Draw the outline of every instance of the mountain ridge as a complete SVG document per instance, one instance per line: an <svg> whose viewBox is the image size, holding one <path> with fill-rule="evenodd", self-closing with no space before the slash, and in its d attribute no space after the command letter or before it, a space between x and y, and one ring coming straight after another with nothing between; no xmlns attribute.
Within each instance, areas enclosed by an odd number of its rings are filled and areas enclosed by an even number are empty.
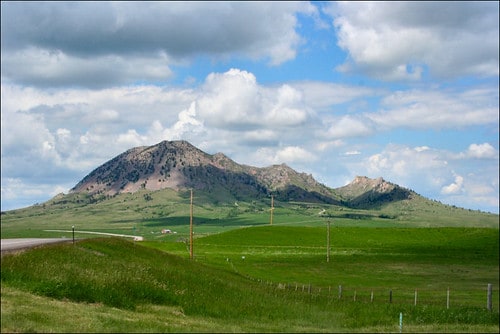
<svg viewBox="0 0 500 334"><path fill-rule="evenodd" d="M350 183L340 188L330 188L318 182L309 174L297 172L285 164L274 165L260 168L236 163L222 153L208 154L184 141L164 142L155 145L131 148L96 168L86 176L67 194L62 193L43 203L38 203L24 209L2 212L2 222L11 219L21 219L26 225L24 230L30 230L32 225L53 221L65 226L70 222L79 226L99 226L103 228L108 223L117 223L113 227L130 228L139 222L142 227L169 226L184 222L190 209L190 190L194 190L196 210L199 224L251 224L264 221L270 204L279 209L276 218L284 222L293 222L301 218L304 223L327 219L332 219L341 224L396 226L400 225L424 227L439 226L457 226L498 227L498 216L448 205L424 197L410 190L380 178L371 179L365 176L358 176Z"/></svg>
<svg viewBox="0 0 500 334"><path fill-rule="evenodd" d="M297 201L333 204L355 208L369 208L381 206L388 202L409 199L418 195L412 191L386 181L382 178L372 179L365 176L358 176L348 185L338 188L330 188L314 179L312 175L296 171L284 163L263 167L256 167L237 163L222 153L208 154L183 139L177 141L163 141L155 145L134 147L120 154L93 170L71 189L69 193L85 193L91 195L113 196L122 193L133 193L143 189L153 191L169 188L175 190L190 189L203 190L209 194L222 193L239 200L263 198L272 195L283 201Z"/></svg>
<svg viewBox="0 0 500 334"><path fill-rule="evenodd" d="M71 189L70 193L84 192L92 195L99 194L111 196L121 193L133 193L141 189L153 191L168 188L178 190L190 188L209 191L225 191L237 198L250 196L261 197L275 193L284 200L289 198L292 193L299 199L333 203L338 202L334 193L329 188L315 180L312 175L297 172L285 164L275 165L262 168L239 164L220 152L212 155L202 151L186 141L164 141L152 146L142 146L129 149L95 169Z"/></svg>

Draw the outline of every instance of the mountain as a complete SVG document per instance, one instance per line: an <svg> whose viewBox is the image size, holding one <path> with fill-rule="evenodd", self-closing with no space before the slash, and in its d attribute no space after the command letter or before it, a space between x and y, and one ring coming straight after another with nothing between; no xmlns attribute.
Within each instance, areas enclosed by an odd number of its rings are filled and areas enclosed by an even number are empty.
<svg viewBox="0 0 500 334"><path fill-rule="evenodd" d="M75 187L71 189L71 193L86 193L92 195L100 195L111 196L122 193L134 193L141 189L145 189L154 191L167 188L176 190L187 189L194 189L202 191L217 197L229 196L237 200L252 199L267 197L273 194L278 200L316 202L332 204L342 204L333 190L318 182L309 174L297 172L285 164L261 168L238 164L222 153L217 153L213 155L207 154L186 141L163 141L156 145L132 148L121 154L97 168L81 180Z"/></svg>
<svg viewBox="0 0 500 334"><path fill-rule="evenodd" d="M335 192L341 196L344 200L344 204L350 207L355 208L367 209L378 208L385 204L393 202L412 199L421 196L412 191L392 183L386 181L381 177L373 179L363 176L357 176L351 183L345 186L335 189Z"/></svg>
<svg viewBox="0 0 500 334"><path fill-rule="evenodd" d="M315 224L327 218L339 224L390 226L399 225L425 227L445 226L490 227L498 228L498 215L477 212L443 204L426 198L412 191L380 178L374 179L358 175L349 185L333 189L318 182L309 174L298 172L284 164L260 168L237 163L221 153L208 154L185 141L164 141L156 145L132 148L103 164L86 176L67 194L60 194L46 202L22 209L2 212L2 236L6 233L11 237L25 236L42 237L48 234L36 230L45 228L64 229L71 225L88 230L98 229L118 231L122 229L141 230L141 235L155 238L159 228L184 225L189 219L190 206L189 189L195 190L196 224L224 227L267 222L271 195L275 198L274 205L278 209L276 218L284 222L301 222Z"/></svg>

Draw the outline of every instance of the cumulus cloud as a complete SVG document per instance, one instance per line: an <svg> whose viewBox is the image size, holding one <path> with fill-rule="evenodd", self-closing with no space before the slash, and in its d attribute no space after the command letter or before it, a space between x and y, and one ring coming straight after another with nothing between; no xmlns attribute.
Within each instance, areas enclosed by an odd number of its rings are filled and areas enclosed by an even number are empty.
<svg viewBox="0 0 500 334"><path fill-rule="evenodd" d="M308 150L298 146L288 146L284 147L278 148L273 148L267 147L258 149L252 156L252 160L262 166L268 166L268 165L285 163L290 164L295 164L304 162L308 162L317 160L317 156L313 153Z"/></svg>
<svg viewBox="0 0 500 334"><path fill-rule="evenodd" d="M375 112L364 114L381 128L389 128L405 127L421 129L433 128L438 129L499 123L498 105L494 105L493 101L498 100L498 89L472 89L458 92L449 91L417 90L397 91L384 97L381 102L381 109Z"/></svg>
<svg viewBox="0 0 500 334"><path fill-rule="evenodd" d="M342 117L338 120L334 120L333 123L328 130L327 135L332 138L338 138L355 137L366 136L373 133L373 129L371 125L371 121L367 118L355 117L347 115Z"/></svg>
<svg viewBox="0 0 500 334"><path fill-rule="evenodd" d="M283 127L298 126L303 124L309 119L309 111L304 102L301 93L287 84L276 87L265 87L258 84L255 76L251 73L237 69L231 69L224 73L210 73L205 81L197 103L200 116L210 125L222 128L230 126L234 128L249 129L254 129L259 126L270 127Z"/></svg>
<svg viewBox="0 0 500 334"><path fill-rule="evenodd" d="M44 198L47 194L50 196L54 196L65 191L74 185L66 184L66 186L59 184L55 185L51 183L44 183L36 182L36 180L31 180L28 183L19 178L6 178L2 180L1 188L2 206L1 210L9 210L10 208L4 208L4 202L15 201L24 206L30 206L38 202L41 197Z"/></svg>
<svg viewBox="0 0 500 334"><path fill-rule="evenodd" d="M449 78L466 75L495 76L499 74L499 45L498 16L499 6L497 2L363 2L338 2L325 9L333 18L333 23L337 31L338 45L348 52L349 58L339 69L343 71L360 71L384 80L415 80L421 78L423 72L427 69L435 76Z"/></svg>
<svg viewBox="0 0 500 334"><path fill-rule="evenodd" d="M116 55L102 55L89 58L87 57L71 56L59 50L50 50L31 47L13 52L7 52L2 55L2 76L9 81L27 85L59 87L79 87L102 88L110 86L133 84L140 80L162 83L172 77L172 72L169 66L169 61L165 54L160 53L147 56L136 55L127 57Z"/></svg>
<svg viewBox="0 0 500 334"><path fill-rule="evenodd" d="M74 2L68 3L46 2L2 2L2 78L17 83L54 87L68 85L98 88L118 84L127 84L145 80L163 82L172 76L170 66L189 61L195 54L204 54L220 58L235 56L257 59L268 59L270 64L277 65L295 58L298 46L303 42L296 31L298 13L314 17L318 15L316 7L307 3L285 2L260 3L242 2L152 2L148 3L126 2L118 4L113 2Z"/></svg>
<svg viewBox="0 0 500 334"><path fill-rule="evenodd" d="M293 83L291 85L302 92L303 98L305 103L316 111L331 111L332 106L356 100L379 95L382 93L375 89L366 87L354 86L343 84L315 81L305 81Z"/></svg>
<svg viewBox="0 0 500 334"><path fill-rule="evenodd" d="M484 144L471 144L468 149L466 153L466 156L474 158L485 159L489 159L493 158L498 157L498 152L491 144L487 143L482 143Z"/></svg>
<svg viewBox="0 0 500 334"><path fill-rule="evenodd" d="M464 179L462 176L458 175L455 174L455 178L454 182L446 186L442 187L441 192L443 194L448 195L453 194L457 194L463 191L463 185Z"/></svg>

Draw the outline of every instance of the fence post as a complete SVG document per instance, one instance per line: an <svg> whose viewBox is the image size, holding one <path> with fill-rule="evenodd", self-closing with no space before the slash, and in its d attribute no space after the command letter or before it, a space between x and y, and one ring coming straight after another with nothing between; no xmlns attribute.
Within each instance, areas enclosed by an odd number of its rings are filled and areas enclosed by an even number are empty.
<svg viewBox="0 0 500 334"><path fill-rule="evenodd" d="M308 289L309 294L313 293L312 292L311 284L309 284Z"/></svg>
<svg viewBox="0 0 500 334"><path fill-rule="evenodd" d="M389 302L392 303L392 288L389 292Z"/></svg>
<svg viewBox="0 0 500 334"><path fill-rule="evenodd" d="M447 304L447 309L449 309L450 301L450 289L448 286L447 293L447 301L446 306Z"/></svg>
<svg viewBox="0 0 500 334"><path fill-rule="evenodd" d="M339 285L338 292L338 298L341 299L342 297L342 285Z"/></svg>
<svg viewBox="0 0 500 334"><path fill-rule="evenodd" d="M356 299L357 292L355 289L354 294L353 300L355 303Z"/></svg>
<svg viewBox="0 0 500 334"><path fill-rule="evenodd" d="M487 309L490 311L492 311L492 284L489 283L487 287Z"/></svg>
<svg viewBox="0 0 500 334"><path fill-rule="evenodd" d="M370 298L371 303L373 303L374 298L374 294L372 289L371 293L371 297Z"/></svg>
<svg viewBox="0 0 500 334"><path fill-rule="evenodd" d="M414 304L416 307L417 303L417 289L415 289L414 298Z"/></svg>

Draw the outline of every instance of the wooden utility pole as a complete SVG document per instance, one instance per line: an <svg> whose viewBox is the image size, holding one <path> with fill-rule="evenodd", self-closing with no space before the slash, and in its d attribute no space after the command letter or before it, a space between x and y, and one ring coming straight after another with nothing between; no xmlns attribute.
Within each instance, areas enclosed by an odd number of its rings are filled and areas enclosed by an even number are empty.
<svg viewBox="0 0 500 334"><path fill-rule="evenodd" d="M273 219L274 203L274 198L272 194L271 198L271 202L270 217L270 225L274 224L273 223Z"/></svg>
<svg viewBox="0 0 500 334"><path fill-rule="evenodd" d="M191 188L190 195L190 259L193 259L193 191Z"/></svg>
<svg viewBox="0 0 500 334"><path fill-rule="evenodd" d="M327 262L331 261L330 260L330 221L328 221L327 224Z"/></svg>

